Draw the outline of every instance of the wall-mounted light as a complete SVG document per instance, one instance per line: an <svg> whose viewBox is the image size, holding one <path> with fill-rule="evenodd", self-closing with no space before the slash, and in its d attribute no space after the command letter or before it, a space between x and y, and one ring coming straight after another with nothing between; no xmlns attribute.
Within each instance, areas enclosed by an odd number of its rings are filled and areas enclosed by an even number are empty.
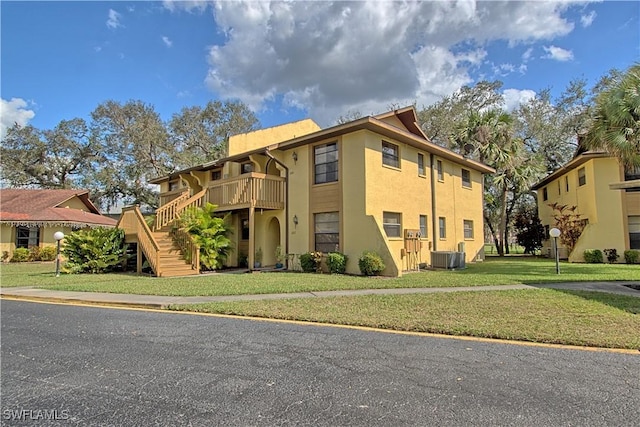
<svg viewBox="0 0 640 427"><path fill-rule="evenodd" d="M294 163L297 163L298 157L297 152L294 151L292 154L292 157L294 161Z"/></svg>
<svg viewBox="0 0 640 427"><path fill-rule="evenodd" d="M297 226L299 222L297 215L294 215L293 218L293 222L296 227L297 227Z"/></svg>

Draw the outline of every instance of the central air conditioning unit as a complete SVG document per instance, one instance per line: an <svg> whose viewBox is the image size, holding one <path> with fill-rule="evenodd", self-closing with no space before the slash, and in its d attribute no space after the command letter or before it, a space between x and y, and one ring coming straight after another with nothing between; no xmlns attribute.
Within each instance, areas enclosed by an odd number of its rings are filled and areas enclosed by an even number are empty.
<svg viewBox="0 0 640 427"><path fill-rule="evenodd" d="M461 269L466 267L465 260L465 252L441 251L431 251L431 268L456 269Z"/></svg>

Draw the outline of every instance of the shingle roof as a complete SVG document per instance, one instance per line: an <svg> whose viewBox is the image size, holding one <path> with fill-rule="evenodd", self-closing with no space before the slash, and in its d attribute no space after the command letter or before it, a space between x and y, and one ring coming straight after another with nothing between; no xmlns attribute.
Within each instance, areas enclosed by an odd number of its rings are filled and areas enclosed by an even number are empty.
<svg viewBox="0 0 640 427"><path fill-rule="evenodd" d="M88 191L84 190L64 189L59 190L47 189L0 189L0 222L18 225L35 225L40 226L44 225L51 226L55 225L82 226L101 226L114 227L118 221L100 214L98 210L88 197ZM66 208L63 203L77 196L86 205L86 210Z"/></svg>

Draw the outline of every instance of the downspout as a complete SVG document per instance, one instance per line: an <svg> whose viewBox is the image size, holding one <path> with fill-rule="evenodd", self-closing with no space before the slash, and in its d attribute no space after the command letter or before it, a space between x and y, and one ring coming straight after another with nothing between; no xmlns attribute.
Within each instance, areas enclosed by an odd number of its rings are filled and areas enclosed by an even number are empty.
<svg viewBox="0 0 640 427"><path fill-rule="evenodd" d="M432 225L433 247L433 251L437 251L437 238L438 234L436 234L437 230L436 207L435 177L434 158L434 154L430 152L431 183L431 189L432 217Z"/></svg>
<svg viewBox="0 0 640 427"><path fill-rule="evenodd" d="M286 187L285 196L285 254L289 254L289 187L288 183L289 177L289 171L288 167L273 156L267 147L265 155L278 164L284 168L286 176L285 187ZM268 161L265 169L268 170ZM286 268L289 268L288 264Z"/></svg>

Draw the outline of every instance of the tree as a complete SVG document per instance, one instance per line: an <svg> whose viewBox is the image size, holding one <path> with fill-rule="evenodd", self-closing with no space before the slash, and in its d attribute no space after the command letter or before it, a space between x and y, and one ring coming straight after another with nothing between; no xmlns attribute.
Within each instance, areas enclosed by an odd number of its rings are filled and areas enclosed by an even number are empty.
<svg viewBox="0 0 640 427"><path fill-rule="evenodd" d="M177 151L176 156L173 160L173 165L179 169L219 159L226 156L228 152L228 141L230 136L255 130L259 127L259 121L251 110L244 104L238 101L209 101L204 108L197 106L183 108L180 113L174 114L168 124L168 129L170 141Z"/></svg>
<svg viewBox="0 0 640 427"><path fill-rule="evenodd" d="M156 208L157 196L152 186L148 185L149 179L167 174L173 171L172 161L176 156L176 150L170 142L164 124L152 106L141 101L131 100L124 104L113 101L107 101L101 104L91 113L92 119L91 129L93 138L100 144L100 157L92 163L96 174L85 177L85 184L94 190L104 206L113 206L120 202L145 205Z"/></svg>
<svg viewBox="0 0 640 427"><path fill-rule="evenodd" d="M603 90L597 97L595 101L595 108L590 127L586 133L585 142L588 148L595 149L602 149L619 158L626 167L633 168L640 168L640 63L636 63L623 74L615 74L608 80L603 83Z"/></svg>
<svg viewBox="0 0 640 427"><path fill-rule="evenodd" d="M525 254L533 254L542 248L545 237L545 230L537 214L537 210L534 205L533 209L523 209L516 214L514 220L514 227L516 231L516 237L518 244L524 247Z"/></svg>
<svg viewBox="0 0 640 427"><path fill-rule="evenodd" d="M554 203L548 205L553 209L553 217L555 221L555 226L561 231L560 238L561 243L567 248L568 254L571 254L575 246L588 222L586 219L583 219L581 214L576 213L577 207L572 205L566 205Z"/></svg>
<svg viewBox="0 0 640 427"><path fill-rule="evenodd" d="M97 158L100 151L98 145L91 139L88 128L84 120L76 118L71 120L63 120L52 130L41 131L30 125L26 126L15 125L10 128L2 142L0 152L3 164L3 179L8 184L15 187L31 187L55 189L60 188L72 188L78 186L83 176L91 166L91 160Z"/></svg>

